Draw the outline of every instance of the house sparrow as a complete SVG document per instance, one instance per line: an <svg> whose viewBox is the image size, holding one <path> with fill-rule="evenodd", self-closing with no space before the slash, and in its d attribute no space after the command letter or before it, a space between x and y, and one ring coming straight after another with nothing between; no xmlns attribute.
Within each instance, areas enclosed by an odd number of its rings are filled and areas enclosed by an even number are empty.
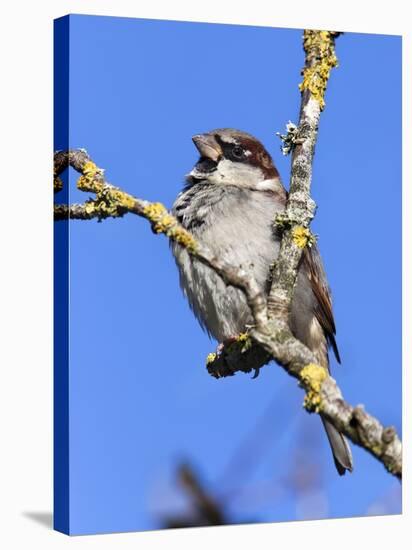
<svg viewBox="0 0 412 550"><path fill-rule="evenodd" d="M194 136L193 141L200 154L200 158L186 179L186 185L175 201L172 212L181 224L218 256L224 255L230 264L250 267L256 280L264 291L269 292L269 269L279 253L280 239L274 228L274 217L285 209L287 195L271 157L260 142L250 134L234 129L217 129L210 132ZM176 242L171 246L180 272L180 283L194 313L203 328L220 343L244 331L253 321L244 295L240 290L226 285L219 275L193 257ZM304 249L290 311L290 326L293 334L311 350L320 364L329 369L328 347L331 346L339 362L330 292L317 246ZM352 458L349 446L342 434L330 423L322 418L338 473L342 476L347 470L352 471Z"/></svg>

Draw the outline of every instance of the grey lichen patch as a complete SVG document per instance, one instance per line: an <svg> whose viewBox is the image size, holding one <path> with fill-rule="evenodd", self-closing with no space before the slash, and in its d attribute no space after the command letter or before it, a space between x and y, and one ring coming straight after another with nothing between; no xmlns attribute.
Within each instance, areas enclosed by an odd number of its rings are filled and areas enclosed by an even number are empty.
<svg viewBox="0 0 412 550"><path fill-rule="evenodd" d="M275 334L276 342L277 342L283 345L284 344L288 341L291 340L292 334L291 336L290 330L286 329L278 329Z"/></svg>
<svg viewBox="0 0 412 550"><path fill-rule="evenodd" d="M276 215L274 222L274 226L277 230L281 230L282 231L290 228L293 222L293 221L290 217L286 212L281 212Z"/></svg>
<svg viewBox="0 0 412 550"><path fill-rule="evenodd" d="M391 444L394 440L396 436L396 431L394 427L392 426L388 426L390 427L385 428L382 433L382 442L386 445L387 445Z"/></svg>
<svg viewBox="0 0 412 550"><path fill-rule="evenodd" d="M314 216L316 211L316 204L308 195L305 190L300 190L295 192L291 197L287 207L287 217L295 223L293 224L302 225L307 227Z"/></svg>
<svg viewBox="0 0 412 550"><path fill-rule="evenodd" d="M292 176L301 180L305 180L310 177L311 171L311 165L309 161L306 156L298 155L300 156L296 159L292 169Z"/></svg>
<svg viewBox="0 0 412 550"><path fill-rule="evenodd" d="M295 145L302 142L302 139L300 135L300 129L293 123L290 120L286 125L286 134L282 134L279 132L275 133L281 140L283 142L281 146L281 150L283 155L285 156L289 155Z"/></svg>

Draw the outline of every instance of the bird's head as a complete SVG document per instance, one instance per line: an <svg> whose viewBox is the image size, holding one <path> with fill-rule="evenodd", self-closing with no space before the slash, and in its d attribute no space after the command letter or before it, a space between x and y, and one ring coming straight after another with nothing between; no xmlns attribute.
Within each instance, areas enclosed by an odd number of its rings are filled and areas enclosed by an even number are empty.
<svg viewBox="0 0 412 550"><path fill-rule="evenodd" d="M189 184L194 184L200 181L205 181L212 184L221 185L229 185L260 191L278 191L283 190L278 171L274 165L271 157L262 144L254 136L239 130L226 128L218 129L206 133L193 136L193 141L200 154L200 158L187 178Z"/></svg>

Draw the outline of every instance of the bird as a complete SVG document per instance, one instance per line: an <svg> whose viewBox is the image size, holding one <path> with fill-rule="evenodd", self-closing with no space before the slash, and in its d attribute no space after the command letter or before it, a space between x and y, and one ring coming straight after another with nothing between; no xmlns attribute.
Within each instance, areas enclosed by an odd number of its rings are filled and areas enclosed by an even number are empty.
<svg viewBox="0 0 412 550"><path fill-rule="evenodd" d="M215 254L235 266L244 266L251 270L262 291L267 294L270 288L270 267L279 254L281 236L274 226L275 217L285 210L288 195L271 156L260 141L249 133L231 128L219 128L205 133L194 135L192 139L200 157L186 178L184 186L173 204L172 213L181 225ZM195 316L204 330L220 343L228 341L254 323L243 291L226 284L220 275L194 257L180 243L172 242L171 247L179 272L180 285ZM289 316L289 325L293 335L311 350L319 364L329 371L328 351L331 347L339 364L340 358L335 336L336 331L332 307L331 292L327 281L318 247L315 242L311 247L305 247L299 266ZM340 476L353 469L351 449L345 437L327 420L321 416L337 471Z"/></svg>

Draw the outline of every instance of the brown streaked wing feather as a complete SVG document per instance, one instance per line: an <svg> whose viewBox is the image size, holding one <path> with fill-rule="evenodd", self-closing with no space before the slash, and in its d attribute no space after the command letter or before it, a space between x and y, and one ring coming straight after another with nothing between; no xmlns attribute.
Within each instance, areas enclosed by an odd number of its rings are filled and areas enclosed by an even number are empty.
<svg viewBox="0 0 412 550"><path fill-rule="evenodd" d="M316 243L310 247L305 248L303 256L303 261L310 279L313 292L317 300L317 306L315 312L316 317L324 330L328 341L334 352L337 361L341 364L341 361L335 338L336 330L333 314L331 296L330 290L326 278L321 258Z"/></svg>

